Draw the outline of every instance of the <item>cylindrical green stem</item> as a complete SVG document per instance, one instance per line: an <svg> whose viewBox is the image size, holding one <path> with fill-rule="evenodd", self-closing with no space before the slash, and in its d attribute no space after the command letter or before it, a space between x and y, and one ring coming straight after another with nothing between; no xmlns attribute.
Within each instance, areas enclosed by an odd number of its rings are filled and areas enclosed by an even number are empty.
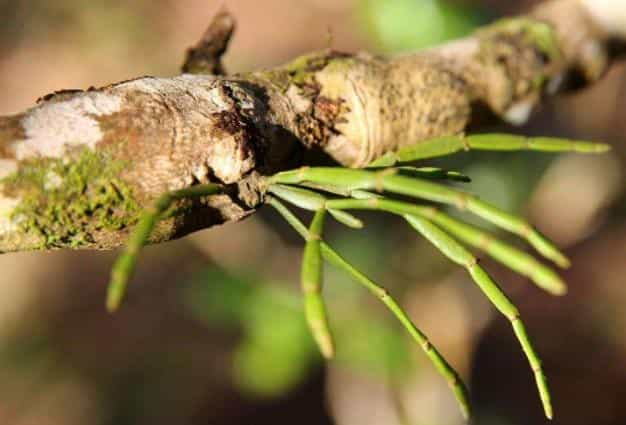
<svg viewBox="0 0 626 425"><path fill-rule="evenodd" d="M493 235L476 227L459 221L433 207L414 205L409 203L378 197L360 200L354 199L340 199L327 201L327 207L339 210L350 209L381 210L400 215L409 214L417 215L432 221L463 241L475 247L484 251L497 261L517 272L529 278L539 287L555 295L564 295L568 289L562 279L551 269L538 261L533 257L525 252L505 242L498 239Z"/></svg>
<svg viewBox="0 0 626 425"><path fill-rule="evenodd" d="M301 272L301 285L304 296L305 316L314 338L319 347L322 354L325 358L330 359L334 357L335 349L332 334L329 327L327 311L322 295L323 263L320 244L325 219L326 211L322 209L317 211L310 226L304 251Z"/></svg>
<svg viewBox="0 0 626 425"><path fill-rule="evenodd" d="M344 259L322 240L320 244L322 255L327 261L346 272L383 302L424 351L440 374L446 379L456 398L464 417L468 419L471 414L468 392L462 380L457 372L445 359L422 331L416 327L407 314L389 293L382 287L367 277ZM305 239L310 238L308 229L276 198L270 197L266 201L278 211L289 224Z"/></svg>
<svg viewBox="0 0 626 425"><path fill-rule="evenodd" d="M550 420L553 416L553 410L546 377L542 369L540 360L532 344L520 317L519 311L484 269L478 264L478 259L455 240L435 225L423 218L408 214L404 217L414 228L434 245L452 261L466 268L474 281L497 309L509 320L533 371L545 414Z"/></svg>
<svg viewBox="0 0 626 425"><path fill-rule="evenodd" d="M163 212L167 210L174 201L187 198L194 198L213 195L218 193L222 190L221 186L214 184L207 184L203 185L199 185L162 195L154 204L151 208L145 210L140 219L138 224L132 233L125 248L112 267L110 283L109 281L106 305L109 312L113 312L118 309L125 294L128 283L135 269L139 253L142 248L147 242L154 228Z"/></svg>
<svg viewBox="0 0 626 425"><path fill-rule="evenodd" d="M463 135L441 137L424 141L397 151L388 153L372 163L371 167L391 166L396 164L450 155L462 151L476 150L493 151L524 151L557 152L602 153L609 150L610 146L605 144L546 137L530 138L522 136L507 134L482 134L478 135L462 136Z"/></svg>
<svg viewBox="0 0 626 425"><path fill-rule="evenodd" d="M523 238L544 256L562 267L568 267L570 263L566 256L550 241L524 220L502 210L479 199L474 196L454 188L420 179L397 175L393 169L387 169L376 172L336 168L316 167L314 168L302 168L277 174L270 179L270 183L291 184L297 184L307 181L319 184L335 185L345 190L375 190L379 192L385 191L430 201L452 205L462 210L466 210L494 224Z"/></svg>

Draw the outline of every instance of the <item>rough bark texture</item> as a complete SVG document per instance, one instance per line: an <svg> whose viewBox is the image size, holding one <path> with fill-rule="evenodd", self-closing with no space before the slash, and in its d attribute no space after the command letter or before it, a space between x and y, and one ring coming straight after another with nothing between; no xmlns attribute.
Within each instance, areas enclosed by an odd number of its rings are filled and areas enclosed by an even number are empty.
<svg viewBox="0 0 626 425"><path fill-rule="evenodd" d="M503 20L477 31L472 37L413 54L387 59L361 53L354 55L325 51L304 56L276 69L229 77L213 75L224 73L220 60L235 24L230 16L220 12L198 45L189 50L184 68L187 74L171 78L141 78L87 91L64 91L43 97L35 107L18 115L0 118L0 251L67 248L112 248L122 244L141 211L162 193L206 182L224 183L227 193L199 200L179 202L154 234L151 242L168 240L202 228L244 218L262 203L264 176L303 164L303 150L319 149L344 166L361 167L389 151L436 136L463 133L480 109L515 124L523 123L543 96L566 88L573 75L582 76L588 84L600 78L612 59L608 46L613 38L626 37L621 16L607 9L626 9L624 2L594 2L590 0L557 0L545 3L526 16Z"/></svg>

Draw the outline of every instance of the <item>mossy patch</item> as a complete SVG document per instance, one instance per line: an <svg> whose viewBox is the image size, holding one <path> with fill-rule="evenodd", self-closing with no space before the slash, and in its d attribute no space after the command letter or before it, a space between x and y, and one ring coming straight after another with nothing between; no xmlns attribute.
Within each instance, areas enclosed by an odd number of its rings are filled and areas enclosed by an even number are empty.
<svg viewBox="0 0 626 425"><path fill-rule="evenodd" d="M114 231L133 225L137 220L141 208L133 198L132 191L119 175L125 164L121 161L113 159L109 153L84 148L63 159L47 158L33 159L22 162L17 172L2 180L4 195L21 200L20 204L12 211L11 218L25 234L38 235L41 240L41 249L89 246L96 243L95 234L101 231Z"/></svg>
<svg viewBox="0 0 626 425"><path fill-rule="evenodd" d="M329 64L345 59L350 58L350 55L326 50L304 55L299 57L280 68L259 73L261 77L269 80L280 88L284 93L292 84L301 88L309 86L314 87L318 85L315 77L316 73L322 70Z"/></svg>
<svg viewBox="0 0 626 425"><path fill-rule="evenodd" d="M483 39L498 38L504 36L520 37L523 42L534 47L544 54L551 61L558 61L562 56L559 48L557 35L553 27L547 23L529 18L521 17L516 18L508 18L502 19L483 29L479 32Z"/></svg>
<svg viewBox="0 0 626 425"><path fill-rule="evenodd" d="M480 43L480 49L477 55L477 60L489 67L499 68L514 84L510 87L511 93L511 102L519 101L534 92L538 92L551 77L550 73L556 63L562 60L557 34L550 24L527 17L519 17L500 20L478 31L477 35Z"/></svg>

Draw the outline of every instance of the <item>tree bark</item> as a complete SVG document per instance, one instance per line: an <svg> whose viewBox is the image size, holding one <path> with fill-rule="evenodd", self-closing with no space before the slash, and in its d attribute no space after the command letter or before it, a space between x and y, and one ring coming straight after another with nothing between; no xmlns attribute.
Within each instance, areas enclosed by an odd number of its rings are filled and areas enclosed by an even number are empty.
<svg viewBox="0 0 626 425"><path fill-rule="evenodd" d="M385 59L364 53L348 54L328 50L305 55L280 68L224 77L221 60L235 23L224 11L218 15L198 45L188 51L183 75L171 78L146 77L85 91L62 91L43 97L36 106L20 114L0 118L0 251L71 248L111 249L123 243L142 210L165 192L209 182L224 184L225 194L178 202L150 239L154 243L176 238L196 230L246 217L262 204L265 175L306 164L306 151L321 151L341 165L360 168L389 151L433 137L457 134L476 124L476 117L488 110L489 115L518 125L526 121L533 108L546 96L568 89L573 81L591 84L599 79L615 57L614 42L626 40L626 1L554 0L542 4L527 15L496 22L463 39L417 53Z"/></svg>

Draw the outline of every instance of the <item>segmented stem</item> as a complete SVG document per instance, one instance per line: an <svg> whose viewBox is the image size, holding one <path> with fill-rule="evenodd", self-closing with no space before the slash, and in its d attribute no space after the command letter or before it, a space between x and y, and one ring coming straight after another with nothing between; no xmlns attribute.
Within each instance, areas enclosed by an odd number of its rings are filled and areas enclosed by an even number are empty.
<svg viewBox="0 0 626 425"><path fill-rule="evenodd" d="M205 184L167 193L158 198L152 207L145 210L139 220L138 224L131 234L126 246L118 257L112 268L110 280L108 287L107 298L106 304L108 311L113 312L118 309L125 294L128 283L135 269L139 253L148 240L155 226L160 219L160 215L167 210L174 201L187 198L194 198L213 195L222 191L222 187L215 184Z"/></svg>
<svg viewBox="0 0 626 425"><path fill-rule="evenodd" d="M494 259L518 273L529 278L539 287L554 295L563 295L567 293L567 286L556 272L542 264L529 254L505 242L498 239L493 235L481 229L455 219L433 207L430 217L431 220L464 242L485 252Z"/></svg>
<svg viewBox="0 0 626 425"><path fill-rule="evenodd" d="M504 134L490 134L471 136L448 136L424 141L384 156L370 164L369 168L384 168L376 171L354 170L342 168L306 167L276 174L269 179L269 192L301 208L317 211L324 209L329 211L340 221L357 228L361 223L351 216L341 216L341 211L349 209L365 209L386 211L403 216L411 225L452 261L466 268L474 281L498 310L508 319L533 371L546 416L551 419L553 412L546 377L516 307L480 265L476 257L454 238L487 252L492 257L515 271L532 279L539 287L558 295L566 292L565 284L554 271L540 263L528 254L494 237L485 231L452 218L433 207L419 206L374 195L367 191L387 192L454 206L461 210L466 210L499 227L523 238L541 254L562 267L569 267L569 261L559 249L527 222L469 194L428 180L447 180L470 181L465 175L435 168L391 167L395 164L448 155L463 150L515 151L528 150L547 152L564 152L601 153L611 148L607 145L552 138L533 138ZM321 241L320 248L325 259L348 272L352 277L381 299L424 349L441 374L449 381L465 415L469 413L465 388L458 379L458 375L430 344L423 333L417 329L403 311L384 289L362 274ZM304 238L308 237L307 229L276 199L270 196L269 201ZM319 193L289 184L303 186L337 195L343 198L329 200Z"/></svg>
<svg viewBox="0 0 626 425"><path fill-rule="evenodd" d="M328 200L318 193L305 189L286 186L280 186L279 190L273 191L286 200L304 208L321 207L337 210L352 209L365 209L385 211L403 216L408 222L452 261L465 267L478 285L497 309L511 321L515 333L530 364L533 371L546 416L552 418L552 408L545 375L542 370L540 361L533 348L516 308L478 262L477 258L451 236L430 221L437 220L454 233L476 245L481 244L491 255L514 268L518 268L524 273L535 277L540 285L554 292L562 291L561 287L562 283L554 273L540 264L533 264L532 257L503 242L497 241L485 232L459 222L431 207L418 206L399 201L385 199L384 197L360 191L358 195L361 199L338 199ZM381 300L387 292L378 292L369 287ZM541 273L532 270L533 266L540 267Z"/></svg>
<svg viewBox="0 0 626 425"><path fill-rule="evenodd" d="M520 274L529 278L539 287L554 295L564 295L567 290L565 283L553 270L541 263L527 253L505 242L498 239L493 235L476 227L459 221L433 207L415 205L405 202L387 199L373 194L370 199L340 199L330 200L326 202L327 207L339 210L349 209L366 210L378 210L400 215L411 214L420 216L433 222L440 226L456 237L472 246L484 251L494 259Z"/></svg>
<svg viewBox="0 0 626 425"><path fill-rule="evenodd" d="M270 183L295 184L307 181L319 184L335 185L345 190L374 190L378 192L389 192L421 199L452 205L462 210L466 210L498 226L523 238L541 254L562 267L568 267L570 263L564 254L551 242L524 220L508 213L469 194L454 188L420 179L397 175L397 171L393 169L386 169L382 171L376 172L338 168L318 167L312 168L305 167L295 170L279 173L270 178Z"/></svg>
<svg viewBox="0 0 626 425"><path fill-rule="evenodd" d="M382 301L424 351L440 374L446 379L456 398L464 418L470 417L470 408L468 392L463 382L456 371L445 359L422 331L417 328L403 309L386 290L359 271L321 240L320 245L323 257L329 262L347 273ZM308 230L282 203L275 198L270 196L266 199L269 204L276 209L291 226L304 238L308 239Z"/></svg>
<svg viewBox="0 0 626 425"><path fill-rule="evenodd" d="M313 336L323 356L328 359L333 358L335 352L333 339L328 322L328 317L326 307L322 295L323 262L320 243L325 219L326 211L322 209L316 212L307 234L301 270L301 285L304 297L305 316Z"/></svg>
<svg viewBox="0 0 626 425"><path fill-rule="evenodd" d="M536 382L546 417L552 420L553 410L546 377L543 371L540 360L532 344L516 307L482 267L478 264L478 259L455 240L435 225L424 218L408 214L404 217L410 224L414 228L441 251L450 260L466 268L474 281L497 309L510 321L516 336L528 360L535 377Z"/></svg>
<svg viewBox="0 0 626 425"><path fill-rule="evenodd" d="M425 159L450 155L460 151L476 150L495 151L525 151L558 152L601 153L609 151L611 146L604 144L555 138L539 137L531 138L508 134L481 134L479 135L464 136L460 135L441 137L420 142L397 151L388 153L372 163L369 167L383 167L392 166L398 163L410 162Z"/></svg>

